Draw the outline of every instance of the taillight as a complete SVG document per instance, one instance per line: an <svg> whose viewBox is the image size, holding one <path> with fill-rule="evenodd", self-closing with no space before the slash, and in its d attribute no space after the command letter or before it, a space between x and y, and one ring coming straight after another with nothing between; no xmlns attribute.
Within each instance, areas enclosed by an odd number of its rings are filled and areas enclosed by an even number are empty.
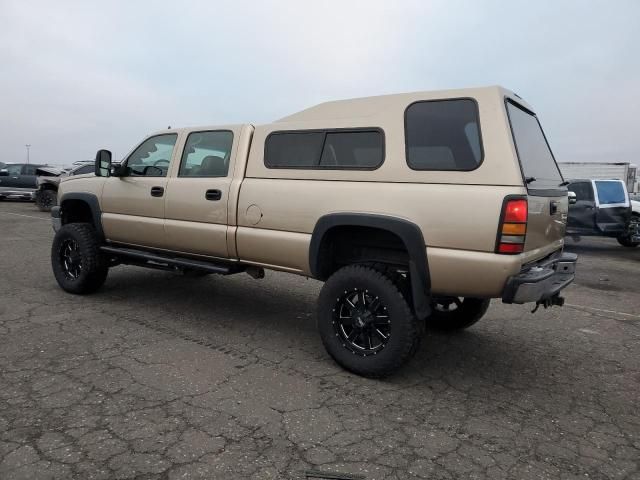
<svg viewBox="0 0 640 480"><path fill-rule="evenodd" d="M523 252L526 234L528 211L528 207L527 200L523 198L508 198L504 200L497 239L496 252L503 254L518 254Z"/></svg>

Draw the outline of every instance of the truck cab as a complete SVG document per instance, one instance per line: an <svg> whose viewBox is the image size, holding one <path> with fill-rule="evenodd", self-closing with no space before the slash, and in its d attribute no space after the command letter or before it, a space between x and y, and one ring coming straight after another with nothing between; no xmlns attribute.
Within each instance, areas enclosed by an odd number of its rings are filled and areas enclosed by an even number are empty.
<svg viewBox="0 0 640 480"><path fill-rule="evenodd" d="M43 165L32 164L10 163L3 166L0 170L0 199L9 198L16 198L30 200L32 199L36 189L36 181L37 177L36 170Z"/></svg>
<svg viewBox="0 0 640 480"><path fill-rule="evenodd" d="M568 188L575 196L575 202L569 206L569 215L567 229L567 235L578 239L582 236L601 236L617 238L620 244L629 247L634 247L640 245L640 237L637 217L633 215L630 199L624 182L616 179L607 180L579 179L570 180Z"/></svg>

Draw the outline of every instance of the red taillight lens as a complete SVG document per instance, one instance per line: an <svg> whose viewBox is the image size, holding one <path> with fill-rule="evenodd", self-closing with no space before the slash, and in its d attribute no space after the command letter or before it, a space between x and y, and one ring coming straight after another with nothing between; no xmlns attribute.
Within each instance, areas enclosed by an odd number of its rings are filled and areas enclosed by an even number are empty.
<svg viewBox="0 0 640 480"><path fill-rule="evenodd" d="M498 236L496 248L496 253L507 254L518 254L524 252L524 246L526 233L528 213L528 204L526 199L518 198L513 199L506 199L503 205L502 220L499 226Z"/></svg>
<svg viewBox="0 0 640 480"><path fill-rule="evenodd" d="M524 248L524 243L511 244L509 243L500 243L498 247L498 252L501 253L513 254L518 253L522 253Z"/></svg>
<svg viewBox="0 0 640 480"><path fill-rule="evenodd" d="M527 223L528 209L527 200L521 199L517 199L515 200L509 200L506 202L504 216L503 221L506 223Z"/></svg>

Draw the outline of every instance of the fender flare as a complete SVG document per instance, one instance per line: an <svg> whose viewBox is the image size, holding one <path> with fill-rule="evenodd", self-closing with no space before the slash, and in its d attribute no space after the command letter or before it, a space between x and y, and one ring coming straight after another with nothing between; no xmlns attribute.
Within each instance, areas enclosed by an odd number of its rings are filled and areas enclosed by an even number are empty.
<svg viewBox="0 0 640 480"><path fill-rule="evenodd" d="M411 279L411 287L414 311L418 318L425 319L431 312L430 301L431 283L425 242L420 228L416 224L401 218L377 214L357 213L336 213L323 216L317 221L313 231L309 249L309 256L310 270L315 279L326 280L320 276L320 248L325 235L330 229L339 226L355 226L370 227L388 231L399 237L404 244L409 254L409 271Z"/></svg>
<svg viewBox="0 0 640 480"><path fill-rule="evenodd" d="M98 197L94 194L83 192L69 192L62 196L59 201L59 208L55 210L55 215L54 214L54 208L51 212L52 216L57 215L59 219L63 213L64 202L70 200L77 200L85 202L89 207L92 215L94 227L100 239L105 239L101 219L101 211Z"/></svg>

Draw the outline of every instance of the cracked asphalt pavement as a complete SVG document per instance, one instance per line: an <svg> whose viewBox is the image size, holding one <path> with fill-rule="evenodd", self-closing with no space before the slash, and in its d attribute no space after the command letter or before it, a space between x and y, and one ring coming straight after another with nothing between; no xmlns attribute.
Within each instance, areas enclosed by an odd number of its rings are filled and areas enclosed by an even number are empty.
<svg viewBox="0 0 640 480"><path fill-rule="evenodd" d="M59 289L51 273L49 251L53 234L48 215L37 212L32 203L0 202L0 479L305 479L308 470L356 475L366 479L579 479L640 479L640 249L627 249L608 239L569 240L567 249L580 255L576 282L566 290L566 306L530 313L531 306L506 306L495 300L485 318L469 330L455 335L427 334L415 359L398 374L382 381L359 378L340 369L328 357L315 330L315 303L320 283L270 271L262 281L245 276L190 278L132 267L113 268L103 289L90 296L72 296Z"/></svg>

